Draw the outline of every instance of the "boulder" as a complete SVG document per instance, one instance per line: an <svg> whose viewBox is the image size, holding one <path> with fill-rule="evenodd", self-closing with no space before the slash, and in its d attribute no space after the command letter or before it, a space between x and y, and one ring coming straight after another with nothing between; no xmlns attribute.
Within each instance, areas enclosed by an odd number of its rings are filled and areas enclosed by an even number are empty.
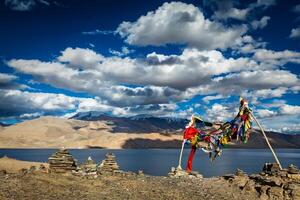
<svg viewBox="0 0 300 200"><path fill-rule="evenodd" d="M268 174L273 174L280 171L280 168L278 164L276 163L265 163L265 165L263 167L263 172L267 173Z"/></svg>

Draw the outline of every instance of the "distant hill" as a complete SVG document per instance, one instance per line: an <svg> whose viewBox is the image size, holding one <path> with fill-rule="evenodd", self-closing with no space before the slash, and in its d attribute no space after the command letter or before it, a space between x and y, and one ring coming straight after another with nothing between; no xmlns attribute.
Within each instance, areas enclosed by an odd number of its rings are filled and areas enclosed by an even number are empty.
<svg viewBox="0 0 300 200"><path fill-rule="evenodd" d="M0 122L0 131L4 129L4 127L10 126L10 124L7 124Z"/></svg>
<svg viewBox="0 0 300 200"><path fill-rule="evenodd" d="M143 140L150 141L160 141L164 142L165 146L160 146L163 148L175 147L172 141L177 141L176 145L180 143L181 135L169 134L164 134L155 132L151 133L129 132L131 133L121 132L115 133L113 130L114 126L106 120L90 121L52 117L43 117L31 120L30 120L7 127L0 131L0 148L55 148L59 147L76 148L105 148L120 149L128 146L127 141ZM132 148L141 147L138 144ZM169 141L172 142L172 146L169 145Z"/></svg>
<svg viewBox="0 0 300 200"><path fill-rule="evenodd" d="M292 135L274 132L266 132L266 134L273 148L300 148L300 135ZM233 144L229 146L232 148L268 148L265 139L262 134L261 131L253 129L249 141L245 144L242 143L238 144Z"/></svg>
<svg viewBox="0 0 300 200"><path fill-rule="evenodd" d="M69 119L53 117L43 117L27 121L0 129L0 148L55 148L59 147L76 148L110 148L114 149L129 148L180 148L182 139L183 130L188 121L183 119L169 118L159 118L147 115L140 115L128 118L122 117L114 117L106 114L94 112L78 113ZM274 148L300 148L300 135L291 135L273 132L266 132L270 141ZM235 143L229 145L229 148L268 148L261 133L257 130L252 130L251 138L247 144Z"/></svg>
<svg viewBox="0 0 300 200"><path fill-rule="evenodd" d="M71 119L83 120L90 121L108 121L112 126L113 133L114 132L139 133L151 133L155 132L162 133L167 133L182 132L189 120L178 118L162 118L154 117L150 115L139 115L131 117L125 118L127 117L116 117L101 113L95 112L81 112L83 113L78 113L70 118Z"/></svg>

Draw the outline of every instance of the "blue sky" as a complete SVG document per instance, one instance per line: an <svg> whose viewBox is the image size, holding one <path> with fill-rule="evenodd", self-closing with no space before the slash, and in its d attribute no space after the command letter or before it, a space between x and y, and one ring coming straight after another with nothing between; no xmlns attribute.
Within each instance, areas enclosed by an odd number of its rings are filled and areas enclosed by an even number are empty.
<svg viewBox="0 0 300 200"><path fill-rule="evenodd" d="M201 115L205 120L222 121L230 120L235 114L238 107L239 96L246 98L257 116L266 128L284 132L298 133L300 129L299 77L300 51L300 3L296 1L265 0L239 1L229 0L219 1L215 0L195 1L143 1L133 0L123 1L93 0L87 1L13 0L5 0L0 2L0 60L0 120L4 122L15 122L46 115L69 116L77 112L90 111L98 111L120 116L130 116L140 114L149 114L157 116L187 117L194 113Z"/></svg>

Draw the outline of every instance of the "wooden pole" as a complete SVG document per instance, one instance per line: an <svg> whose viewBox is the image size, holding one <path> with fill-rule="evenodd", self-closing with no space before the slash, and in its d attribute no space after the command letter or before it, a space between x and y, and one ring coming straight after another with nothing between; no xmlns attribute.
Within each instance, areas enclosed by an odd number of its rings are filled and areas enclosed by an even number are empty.
<svg viewBox="0 0 300 200"><path fill-rule="evenodd" d="M257 124L261 130L262 133L265 139L267 144L271 151L276 161L279 166L280 170L282 170L282 167L279 161L279 160L276 155L266 135L262 127L258 121L255 117L252 112L250 112L251 116Z"/></svg>
<svg viewBox="0 0 300 200"><path fill-rule="evenodd" d="M181 164L182 162L182 155L184 147L186 140L184 139L182 143L181 152L180 151L179 162L177 168L178 169L182 170Z"/></svg>

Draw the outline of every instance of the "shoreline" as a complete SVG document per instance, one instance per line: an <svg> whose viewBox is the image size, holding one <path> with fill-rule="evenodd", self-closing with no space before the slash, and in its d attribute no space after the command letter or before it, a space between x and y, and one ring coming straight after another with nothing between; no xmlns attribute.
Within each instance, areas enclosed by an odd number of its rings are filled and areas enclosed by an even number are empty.
<svg viewBox="0 0 300 200"><path fill-rule="evenodd" d="M108 148L100 147L84 148L68 147L65 149L74 150L85 150L89 149L89 150L93 149L106 150L140 150L144 149L149 150L154 150L171 149L176 149L180 150L181 149L180 147L176 148L171 148L173 147L167 148ZM23 148L18 147L14 148L15 147L0 147L0 150L48 150L46 149L53 150L60 149L63 147L44 147L46 148L38 147L21 147ZM259 149L269 149L268 147L264 148L253 148L235 147L224 147L226 148L222 148L222 150L231 149L239 149L243 150L254 149L252 150ZM281 147L277 148L272 148L276 150L285 149L295 149L299 150L300 148L299 146L298 148L292 147ZM185 147L184 149L190 149L189 147Z"/></svg>

